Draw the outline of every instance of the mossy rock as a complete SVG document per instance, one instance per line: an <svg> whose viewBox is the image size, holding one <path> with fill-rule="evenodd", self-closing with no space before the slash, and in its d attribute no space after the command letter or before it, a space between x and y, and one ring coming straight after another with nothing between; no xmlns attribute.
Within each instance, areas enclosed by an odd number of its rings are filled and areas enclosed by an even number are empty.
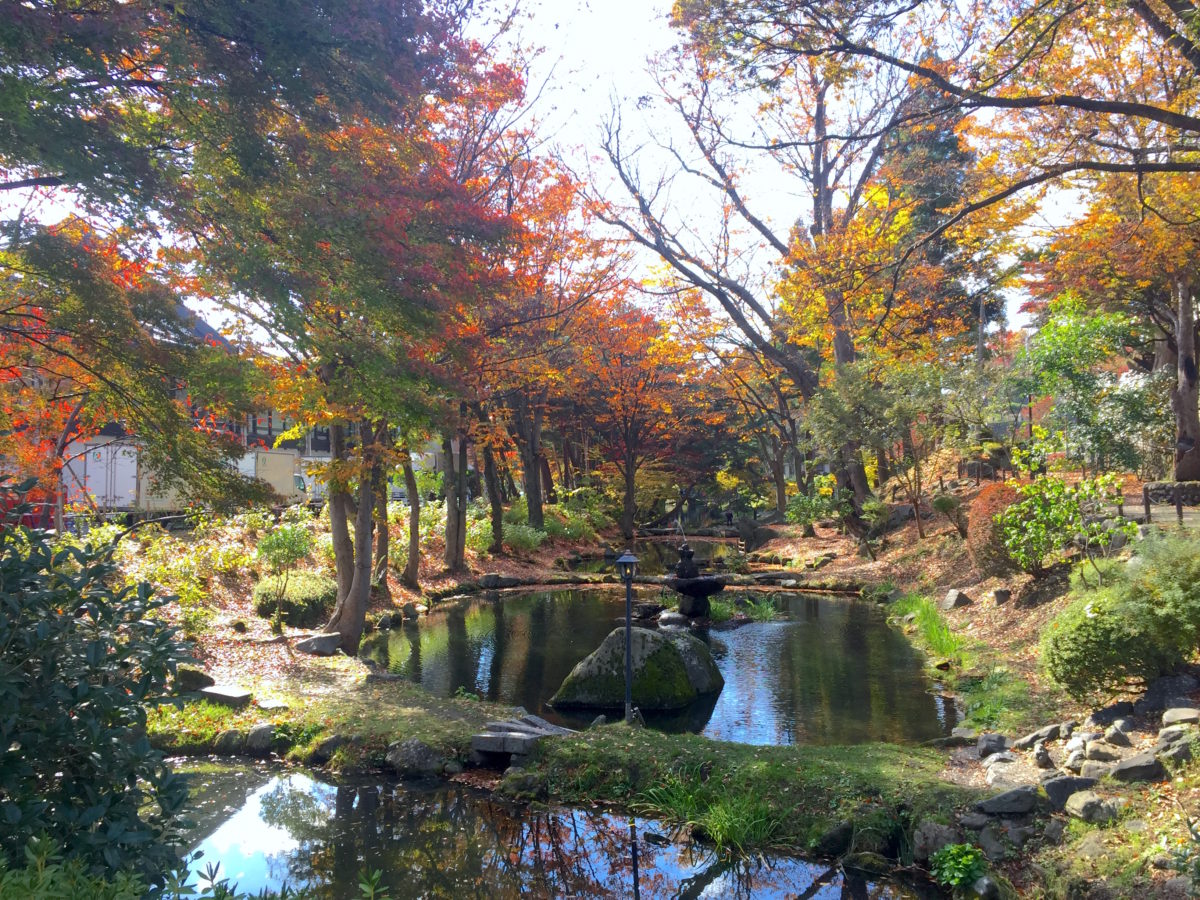
<svg viewBox="0 0 1200 900"><path fill-rule="evenodd" d="M664 634L654 630L633 627L631 633L632 679L632 698L634 705L643 710L668 710L686 707L702 695L719 692L725 683L706 645L689 634ZM558 708L618 708L624 705L624 671L625 649L624 628L616 628L608 635L597 650L576 665L550 702Z"/></svg>
<svg viewBox="0 0 1200 900"><path fill-rule="evenodd" d="M176 670L175 684L177 692L182 693L196 692L215 684L215 679L200 667L181 663Z"/></svg>

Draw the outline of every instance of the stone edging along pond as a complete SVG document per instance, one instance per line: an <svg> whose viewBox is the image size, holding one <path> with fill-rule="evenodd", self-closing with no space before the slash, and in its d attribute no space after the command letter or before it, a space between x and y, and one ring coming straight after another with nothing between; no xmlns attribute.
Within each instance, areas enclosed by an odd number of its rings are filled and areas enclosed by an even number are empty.
<svg viewBox="0 0 1200 900"><path fill-rule="evenodd" d="M619 587L622 583L616 574L575 573L545 574L533 576L514 576L488 573L473 581L462 582L428 594L427 599L430 604L491 591L508 590L519 588ZM727 587L742 588L777 587L800 592L860 595L867 586L865 582L833 578L809 579L794 571L783 570L750 574L724 574ZM634 576L633 583L638 586L665 586L667 576Z"/></svg>

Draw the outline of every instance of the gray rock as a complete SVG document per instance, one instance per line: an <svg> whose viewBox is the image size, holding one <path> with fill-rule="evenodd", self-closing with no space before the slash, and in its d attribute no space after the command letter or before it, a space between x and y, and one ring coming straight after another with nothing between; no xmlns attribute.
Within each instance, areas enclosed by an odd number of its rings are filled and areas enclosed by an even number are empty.
<svg viewBox="0 0 1200 900"><path fill-rule="evenodd" d="M1150 684L1145 693L1134 705L1134 711L1141 713L1155 712L1178 706L1183 707L1192 706L1187 702L1176 702L1183 700L1190 694L1200 688L1200 681L1192 674L1185 673L1178 675L1160 677Z"/></svg>
<svg viewBox="0 0 1200 900"><path fill-rule="evenodd" d="M1131 747L1132 744L1126 732L1119 728L1114 724L1105 732L1104 741L1108 744L1117 747Z"/></svg>
<svg viewBox="0 0 1200 900"><path fill-rule="evenodd" d="M970 599L963 591L956 589L950 589L941 602L940 606L943 611L947 611L967 605L971 603Z"/></svg>
<svg viewBox="0 0 1200 900"><path fill-rule="evenodd" d="M323 765L331 760L338 749L356 742L356 741L341 734L333 734L320 741L309 754L308 762L315 765Z"/></svg>
<svg viewBox="0 0 1200 900"><path fill-rule="evenodd" d="M1027 781L1024 770L1019 766L1012 763L1002 763L986 768L985 781L989 786L997 788L1012 788L1023 784Z"/></svg>
<svg viewBox="0 0 1200 900"><path fill-rule="evenodd" d="M260 711L267 712L281 712L289 709L288 704L281 700L269 698L265 699L261 699L257 701L257 707Z"/></svg>
<svg viewBox="0 0 1200 900"><path fill-rule="evenodd" d="M274 726L269 723L263 723L255 726L247 733L244 746L244 751L247 755L264 757L270 754L274 738Z"/></svg>
<svg viewBox="0 0 1200 900"><path fill-rule="evenodd" d="M1048 796L1051 806L1056 810L1063 809L1068 798L1074 794L1092 787L1097 783L1096 779L1073 776L1063 776L1043 782L1042 787Z"/></svg>
<svg viewBox="0 0 1200 900"><path fill-rule="evenodd" d="M596 716L588 726L589 729L604 726L607 722L605 714L601 714Z"/></svg>
<svg viewBox="0 0 1200 900"><path fill-rule="evenodd" d="M1086 790L1074 793L1067 800L1064 809L1069 816L1093 824L1104 824L1114 820L1119 812L1119 806L1109 801L1092 791Z"/></svg>
<svg viewBox="0 0 1200 900"><path fill-rule="evenodd" d="M1186 900L1197 895L1196 886L1192 879L1185 875L1178 875L1165 881L1162 886L1161 897L1165 900Z"/></svg>
<svg viewBox="0 0 1200 900"><path fill-rule="evenodd" d="M1193 724L1200 723L1200 709L1189 707L1175 707L1165 711L1162 716L1162 725L1167 726L1185 724Z"/></svg>
<svg viewBox="0 0 1200 900"><path fill-rule="evenodd" d="M1114 768L1113 764L1099 761L1085 761L1079 771L1082 777L1091 778L1099 780L1112 774Z"/></svg>
<svg viewBox="0 0 1200 900"><path fill-rule="evenodd" d="M1177 725L1164 728L1159 731L1157 737L1157 741L1158 745L1163 746L1173 744L1188 739L1191 735L1196 733L1195 730L1183 725Z"/></svg>
<svg viewBox="0 0 1200 900"><path fill-rule="evenodd" d="M1022 814L1030 812L1035 808L1037 801L1037 791L1035 787L1026 785L1014 788L980 802L976 804L976 809L989 815L999 815Z"/></svg>
<svg viewBox="0 0 1200 900"><path fill-rule="evenodd" d="M707 646L689 634L673 634L642 628L632 628L631 635L633 678L632 689L633 702L642 710L678 709L687 706L699 696L720 691L724 682ZM550 702L560 708L617 708L624 704L624 671L625 637L623 628L616 628L606 637L599 648L574 667Z"/></svg>
<svg viewBox="0 0 1200 900"><path fill-rule="evenodd" d="M1098 858L1106 854L1106 850L1103 831L1093 831L1075 846L1075 854L1090 859Z"/></svg>
<svg viewBox="0 0 1200 900"><path fill-rule="evenodd" d="M1013 748L1017 750L1026 750L1031 748L1040 742L1044 742L1058 739L1060 735L1060 726L1057 724L1046 726L1028 734L1012 743Z"/></svg>
<svg viewBox="0 0 1200 900"><path fill-rule="evenodd" d="M818 855L829 857L838 857L843 855L852 847L854 838L854 823L849 821L843 821L827 831L818 839L814 847Z"/></svg>
<svg viewBox="0 0 1200 900"><path fill-rule="evenodd" d="M1190 741L1172 743L1168 746L1157 751L1157 756L1159 760L1177 765L1191 761L1193 755Z"/></svg>
<svg viewBox="0 0 1200 900"><path fill-rule="evenodd" d="M969 811L960 815L958 820L961 826L967 829L974 830L979 830L985 827L991 821L989 817L982 813Z"/></svg>
<svg viewBox="0 0 1200 900"><path fill-rule="evenodd" d="M243 708L249 705L251 698L251 692L237 686L215 685L203 689L199 692L201 698L209 702L233 708Z"/></svg>
<svg viewBox="0 0 1200 900"><path fill-rule="evenodd" d="M1067 742L1064 747L1065 752L1070 753L1077 751L1083 751L1090 741L1098 740L1103 738L1103 733L1095 731L1085 731L1074 734Z"/></svg>
<svg viewBox="0 0 1200 900"><path fill-rule="evenodd" d="M1075 750L1067 755L1062 767L1064 769L1076 773L1080 772L1082 767L1085 762L1085 757L1082 750Z"/></svg>
<svg viewBox="0 0 1200 900"><path fill-rule="evenodd" d="M964 746L977 743L978 738L978 732L973 729L962 726L956 726L951 731L950 737L958 745Z"/></svg>
<svg viewBox="0 0 1200 900"><path fill-rule="evenodd" d="M1104 708L1093 712L1088 718L1085 724L1093 726L1106 727L1112 724L1116 719L1130 716L1134 711L1134 704L1128 701L1117 701Z"/></svg>
<svg viewBox="0 0 1200 900"><path fill-rule="evenodd" d="M521 579L496 573L486 573L479 578L479 583L482 588L487 590L516 587L521 585Z"/></svg>
<svg viewBox="0 0 1200 900"><path fill-rule="evenodd" d="M1041 769L1054 769L1054 763L1050 753L1044 743L1040 742L1034 746L1033 752L1034 762L1037 767Z"/></svg>
<svg viewBox="0 0 1200 900"><path fill-rule="evenodd" d="M331 656L338 652L342 638L341 634L337 632L330 632L317 635L298 641L295 646L296 651L317 656Z"/></svg>
<svg viewBox="0 0 1200 900"><path fill-rule="evenodd" d="M444 762L443 769L444 774L449 775L456 775L460 774L464 771L464 767L462 763L455 759L451 759Z"/></svg>
<svg viewBox="0 0 1200 900"><path fill-rule="evenodd" d="M1008 589L996 589L993 593L993 598L996 605L1003 605L1009 602L1013 593Z"/></svg>
<svg viewBox="0 0 1200 900"><path fill-rule="evenodd" d="M671 610L662 613L658 618L658 623L662 626L669 626L688 627L690 621L687 617L676 611Z"/></svg>
<svg viewBox="0 0 1200 900"><path fill-rule="evenodd" d="M410 621L415 621L419 619L420 613L418 610L418 605L414 602L405 602L401 609L401 614L404 619Z"/></svg>
<svg viewBox="0 0 1200 900"><path fill-rule="evenodd" d="M1085 750L1085 755L1088 760L1092 760L1104 762L1114 762L1122 758L1122 754L1119 749L1101 740L1089 742Z"/></svg>
<svg viewBox="0 0 1200 900"><path fill-rule="evenodd" d="M175 688L177 692L184 693L195 692L214 685L215 679L198 666L184 664L177 667L175 678Z"/></svg>
<svg viewBox="0 0 1200 900"><path fill-rule="evenodd" d="M1010 764L1018 762L1018 757L1014 754L1008 751L1002 751L989 755L983 759L983 764L985 768L1000 764Z"/></svg>
<svg viewBox="0 0 1200 900"><path fill-rule="evenodd" d="M437 776L443 769L443 758L438 751L416 738L409 738L389 745L385 758L387 763L403 778L416 778Z"/></svg>
<svg viewBox="0 0 1200 900"><path fill-rule="evenodd" d="M1009 848L996 825L989 825L980 832L978 840L980 848L991 862L1001 862L1008 856Z"/></svg>
<svg viewBox="0 0 1200 900"><path fill-rule="evenodd" d="M1162 764L1152 752L1145 752L1125 759L1118 763L1111 773L1113 778L1126 782L1141 781L1159 781L1165 779L1166 773Z"/></svg>
<svg viewBox="0 0 1200 900"><path fill-rule="evenodd" d="M1026 844L1035 836L1036 832L1034 828L1028 825L1021 825L1014 823L1008 823L1005 828L1005 834L1015 849L1022 850Z"/></svg>
<svg viewBox="0 0 1200 900"><path fill-rule="evenodd" d="M1007 748L1007 740L1003 735L995 733L985 733L979 735L976 746L978 755L982 759L994 754L1002 752Z"/></svg>
<svg viewBox="0 0 1200 900"><path fill-rule="evenodd" d="M1128 735L1134 730L1134 722L1128 718L1122 717L1117 719L1113 722L1111 727L1116 729Z"/></svg>
<svg viewBox="0 0 1200 900"><path fill-rule="evenodd" d="M973 883L971 888L972 896L981 900L1000 900L1002 894L999 884L989 876L985 875L979 878Z"/></svg>
<svg viewBox="0 0 1200 900"><path fill-rule="evenodd" d="M213 744L213 753L220 755L237 755L243 752L245 744L245 735L237 729L228 729L218 734Z"/></svg>
<svg viewBox="0 0 1200 900"><path fill-rule="evenodd" d="M1043 839L1047 844L1054 845L1060 844L1063 838L1065 831L1065 823L1058 819L1051 819L1046 825L1043 831Z"/></svg>

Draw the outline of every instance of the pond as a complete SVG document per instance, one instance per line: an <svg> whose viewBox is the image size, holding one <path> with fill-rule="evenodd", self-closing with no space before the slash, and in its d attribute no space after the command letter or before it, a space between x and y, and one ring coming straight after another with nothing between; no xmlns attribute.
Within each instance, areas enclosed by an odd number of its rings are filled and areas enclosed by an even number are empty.
<svg viewBox="0 0 1200 900"><path fill-rule="evenodd" d="M329 784L302 773L285 773L270 768L205 765L188 775L200 821L188 844L202 855L191 863L192 883L204 883L205 867L219 865L217 879L225 878L247 892L305 887L326 898L357 898L360 873L378 870L391 898L629 898L634 896L628 820L612 814L553 807L532 809L500 802L481 792L455 784L425 787L388 783ZM913 898L910 888L886 882L872 883L829 866L783 856L735 860L698 847L667 843L659 834L664 830L651 820L635 819L639 858L638 890L641 898Z"/></svg>
<svg viewBox="0 0 1200 900"><path fill-rule="evenodd" d="M647 716L647 725L665 730L698 732L715 739L764 745L926 741L949 733L955 723L953 703L934 693L921 656L873 602L782 592L774 596L780 616L776 621L749 623L733 629L693 632L708 644L726 682L722 691L682 711ZM512 594L437 609L416 623L368 637L362 654L443 697L466 691L489 700L518 706L570 727L586 726L595 715L557 713L547 702L574 665L595 649L625 614L622 591L589 589ZM658 599L657 591L640 591L640 600Z"/></svg>

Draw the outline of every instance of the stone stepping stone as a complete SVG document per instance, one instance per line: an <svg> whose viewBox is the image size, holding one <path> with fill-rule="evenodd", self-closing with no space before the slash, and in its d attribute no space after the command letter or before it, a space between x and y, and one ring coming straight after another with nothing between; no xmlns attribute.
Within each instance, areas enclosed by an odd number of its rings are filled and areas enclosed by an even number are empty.
<svg viewBox="0 0 1200 900"><path fill-rule="evenodd" d="M1200 723L1200 709L1187 707L1177 707L1166 710L1162 716L1162 722L1163 726L1167 726L1183 724L1193 724Z"/></svg>
<svg viewBox="0 0 1200 900"><path fill-rule="evenodd" d="M213 703L237 709L248 706L252 697L251 692L240 687L224 685L215 685L202 689L199 693L201 698Z"/></svg>

